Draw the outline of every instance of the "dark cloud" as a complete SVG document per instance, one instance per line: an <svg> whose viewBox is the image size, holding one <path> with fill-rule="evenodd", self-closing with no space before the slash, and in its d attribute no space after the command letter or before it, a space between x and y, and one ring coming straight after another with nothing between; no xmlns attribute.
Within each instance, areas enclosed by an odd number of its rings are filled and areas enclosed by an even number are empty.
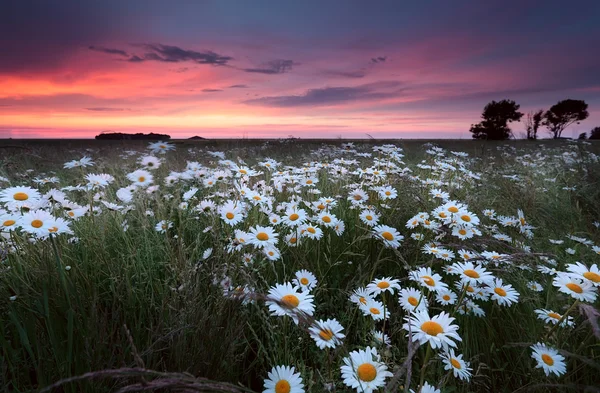
<svg viewBox="0 0 600 393"><path fill-rule="evenodd" d="M215 89L205 88L207 89L202 89L202 92L210 93L215 92L220 92L224 90L219 89Z"/></svg>
<svg viewBox="0 0 600 393"><path fill-rule="evenodd" d="M361 70L353 71L328 70L327 70L322 73L328 76L340 77L356 79L357 78L361 78L365 77L367 73L365 69L359 69Z"/></svg>
<svg viewBox="0 0 600 393"><path fill-rule="evenodd" d="M371 63L375 64L380 63L386 62L387 58L387 56L379 56L381 57L371 58Z"/></svg>
<svg viewBox="0 0 600 393"><path fill-rule="evenodd" d="M229 86L229 88L249 88L249 86L244 84L237 84Z"/></svg>
<svg viewBox="0 0 600 393"><path fill-rule="evenodd" d="M150 61L173 62L181 62L190 61L199 64L205 64L222 66L227 64L233 58L229 56L223 56L211 51L200 52L181 48L176 46L159 44L141 44L139 46L148 51L142 57L134 55L128 60L133 62Z"/></svg>
<svg viewBox="0 0 600 393"><path fill-rule="evenodd" d="M292 107L315 106L330 106L342 103L351 102L361 102L396 97L404 90L400 88L401 82L391 81L389 82L379 82L352 87L328 87L308 90L303 95L275 96L265 97L244 101L244 104L273 107Z"/></svg>
<svg viewBox="0 0 600 393"><path fill-rule="evenodd" d="M126 57L129 57L129 54L123 50L117 49L108 48L100 46L89 46L88 49L95 51L111 54L114 54Z"/></svg>
<svg viewBox="0 0 600 393"><path fill-rule="evenodd" d="M113 112L130 111L130 109L128 108L124 108L104 107L92 107L90 108L85 108L85 109L90 111L107 112Z"/></svg>
<svg viewBox="0 0 600 393"><path fill-rule="evenodd" d="M259 68L247 68L243 71L253 73L274 74L282 74L288 72L292 70L293 66L300 65L292 60L286 60L280 59L270 61L264 64Z"/></svg>

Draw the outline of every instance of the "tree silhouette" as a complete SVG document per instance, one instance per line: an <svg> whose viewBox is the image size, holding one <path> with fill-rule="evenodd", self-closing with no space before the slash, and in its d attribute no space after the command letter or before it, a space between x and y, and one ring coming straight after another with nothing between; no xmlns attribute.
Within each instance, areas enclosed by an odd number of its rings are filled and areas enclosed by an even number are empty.
<svg viewBox="0 0 600 393"><path fill-rule="evenodd" d="M499 140L509 139L511 135L511 131L508 126L508 122L519 121L524 114L517 110L521 107L513 101L507 99L498 102L492 101L485 106L482 115L482 122L472 125L470 130L474 139Z"/></svg>
<svg viewBox="0 0 600 393"><path fill-rule="evenodd" d="M542 122L543 118L544 110L541 109L537 111L532 111L528 112L525 122L526 129L527 135L527 139L533 140L537 140L537 132Z"/></svg>
<svg viewBox="0 0 600 393"><path fill-rule="evenodd" d="M583 100L578 100L566 99L552 106L544 115L543 124L553 136L554 139L560 138L562 133L566 128L574 123L580 124L579 122L586 119L589 115L587 110L588 106Z"/></svg>
<svg viewBox="0 0 600 393"><path fill-rule="evenodd" d="M592 129L590 133L589 139L596 140L600 140L600 127L596 127Z"/></svg>

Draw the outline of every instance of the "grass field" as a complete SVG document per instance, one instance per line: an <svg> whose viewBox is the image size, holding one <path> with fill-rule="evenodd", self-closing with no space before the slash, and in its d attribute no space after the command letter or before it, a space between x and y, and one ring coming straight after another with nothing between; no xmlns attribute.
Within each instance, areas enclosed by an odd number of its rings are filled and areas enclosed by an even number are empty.
<svg viewBox="0 0 600 393"><path fill-rule="evenodd" d="M577 141L517 141L494 143L470 141L302 141L214 140L159 143L107 141L4 141L0 141L0 384L6 392L266 391L275 393L376 391L409 392L600 391L600 340L598 291L600 280L600 144Z"/></svg>

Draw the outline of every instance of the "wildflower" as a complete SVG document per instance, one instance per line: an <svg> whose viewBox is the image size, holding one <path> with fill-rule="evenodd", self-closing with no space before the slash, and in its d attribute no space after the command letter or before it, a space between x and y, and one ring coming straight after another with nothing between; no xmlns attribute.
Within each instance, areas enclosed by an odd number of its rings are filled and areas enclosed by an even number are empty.
<svg viewBox="0 0 600 393"><path fill-rule="evenodd" d="M361 393L371 393L376 390L385 385L385 379L394 375L387 370L387 366L380 361L380 357L375 348L368 347L364 350L359 350L350 352L348 357L343 359L344 365L341 366L342 378L345 385Z"/></svg>
<svg viewBox="0 0 600 393"><path fill-rule="evenodd" d="M400 289L399 280L397 279L393 279L390 277L385 277L381 279L376 279L372 282L367 285L367 290L373 295L378 295L384 292L389 292L393 294L395 289Z"/></svg>
<svg viewBox="0 0 600 393"><path fill-rule="evenodd" d="M303 385L300 373L295 373L295 368L287 366L275 366L268 374L268 378L264 382L264 388L263 393L304 393L304 385Z"/></svg>
<svg viewBox="0 0 600 393"><path fill-rule="evenodd" d="M436 389L435 387L431 385L428 382L424 382L423 386L421 388L418 392L419 393L441 393L440 389ZM410 389L410 392L413 393L417 393L412 389Z"/></svg>
<svg viewBox="0 0 600 393"><path fill-rule="evenodd" d="M556 374L558 377L566 372L565 358L559 354L557 350L542 343L538 342L530 347L533 351L532 358L537 361L536 368L542 368L547 377L551 373Z"/></svg>
<svg viewBox="0 0 600 393"><path fill-rule="evenodd" d="M365 304L359 304L360 308L365 316L369 315L375 320L381 320L389 318L389 310L385 310L383 303L380 302L371 298L367 298Z"/></svg>
<svg viewBox="0 0 600 393"><path fill-rule="evenodd" d="M286 283L282 284L277 284L269 290L267 304L272 314L280 316L289 315L297 325L299 322L298 313L302 312L312 316L314 311L313 296L306 292L299 291L299 288L294 286L290 283Z"/></svg>
<svg viewBox="0 0 600 393"><path fill-rule="evenodd" d="M378 345L390 347L391 345L391 341L388 335L387 335L381 331L375 330L371 330L371 334L374 340L377 344Z"/></svg>
<svg viewBox="0 0 600 393"><path fill-rule="evenodd" d="M127 177L129 180L133 182L133 186L137 187L141 187L143 188L149 186L153 181L153 176L149 172L145 170L140 169L135 171L128 174Z"/></svg>
<svg viewBox="0 0 600 393"><path fill-rule="evenodd" d="M422 286L434 291L441 291L447 289L447 284L443 283L439 274L433 273L430 267L423 267L409 273L409 278L414 281L419 283Z"/></svg>
<svg viewBox="0 0 600 393"><path fill-rule="evenodd" d="M150 144L148 147L153 153L157 153L164 154L168 151L176 149L175 148L175 146L171 144L164 142L155 142Z"/></svg>
<svg viewBox="0 0 600 393"><path fill-rule="evenodd" d="M399 248L400 244L404 237L398 233L397 229L384 225L379 225L373 228L373 233L375 237L383 241L384 245L388 247L395 248Z"/></svg>
<svg viewBox="0 0 600 393"><path fill-rule="evenodd" d="M371 292L369 292L366 288L362 287L355 290L354 291L350 298L350 301L360 306L362 305L366 305L368 301L372 299Z"/></svg>
<svg viewBox="0 0 600 393"><path fill-rule="evenodd" d="M302 291L306 291L310 292L317 284L317 280L315 276L310 272L306 270L300 270L295 273L296 278L291 282L300 287Z"/></svg>
<svg viewBox="0 0 600 393"><path fill-rule="evenodd" d="M41 198L40 193L36 190L30 187L17 186L4 189L0 193L0 202L6 203L15 208L20 208L27 204L28 205L37 203Z"/></svg>
<svg viewBox="0 0 600 393"><path fill-rule="evenodd" d="M155 229L158 233L165 233L167 230L172 228L173 227L173 223L170 221L163 220L156 224Z"/></svg>
<svg viewBox="0 0 600 393"><path fill-rule="evenodd" d="M491 282L495 278L487 270L479 265L476 265L471 262L466 262L462 263L458 262L451 265L452 269L451 273L454 274L459 275L461 281L470 285L474 285Z"/></svg>
<svg viewBox="0 0 600 393"><path fill-rule="evenodd" d="M329 348L333 348L340 344L345 335L341 333L344 328L336 319L327 319L326 321L322 320L315 321L315 323L309 329L311 337L313 338L320 349Z"/></svg>
<svg viewBox="0 0 600 393"><path fill-rule="evenodd" d="M42 210L33 210L24 214L20 220L20 224L23 230L23 231L39 236L44 236L49 234L49 230L52 226L51 224L56 220L51 214L46 211Z"/></svg>
<svg viewBox="0 0 600 393"><path fill-rule="evenodd" d="M258 226L249 229L248 238L248 243L253 245L257 248L262 248L266 246L273 246L276 244L278 235L273 229L272 227L267 227Z"/></svg>
<svg viewBox="0 0 600 393"><path fill-rule="evenodd" d="M323 231L318 227L311 224L306 224L300 228L302 235L307 237L311 239L320 240L323 235Z"/></svg>
<svg viewBox="0 0 600 393"><path fill-rule="evenodd" d="M452 340L459 341L463 341L457 333L458 326L451 323L456 319L451 317L447 313L443 312L431 318L426 311L412 313L410 317L405 317L407 323L403 324L403 329L409 331L412 336L412 341L418 341L420 345L428 342L433 349L440 348L446 349L449 347L456 347L456 343Z"/></svg>
<svg viewBox="0 0 600 393"><path fill-rule="evenodd" d="M563 315L557 313L551 310L543 309L537 309L533 311L537 314L537 318L543 320L545 323L556 324L563 318ZM571 316L567 316L567 317L563 319L560 325L562 327L570 326L574 326L573 319Z"/></svg>
<svg viewBox="0 0 600 393"><path fill-rule="evenodd" d="M496 278L493 283L488 284L489 291L492 299L497 301L499 305L504 306L510 306L514 303L518 302L519 294L510 284L503 284L502 279Z"/></svg>
<svg viewBox="0 0 600 393"><path fill-rule="evenodd" d="M574 274L575 276L583 278L583 280L589 282L595 286L600 287L600 271L598 265L594 264L589 268L581 262L576 262L575 264L571 264L567 265L566 270Z"/></svg>
<svg viewBox="0 0 600 393"><path fill-rule="evenodd" d="M569 295L575 299L588 302L595 302L597 294L591 282L580 279L563 272L559 272L553 281L553 285L559 289L559 291Z"/></svg>
<svg viewBox="0 0 600 393"><path fill-rule="evenodd" d="M436 294L436 301L442 305L446 305L455 304L457 299L457 294L450 290L446 290L444 291L438 291Z"/></svg>
<svg viewBox="0 0 600 393"><path fill-rule="evenodd" d="M359 217L362 222L371 227L377 225L379 218L379 216L375 211L371 210L364 210L360 213Z"/></svg>
<svg viewBox="0 0 600 393"><path fill-rule="evenodd" d="M441 355L445 370L452 370L454 377L463 380L469 381L472 375L471 372L472 368L469 367L469 363L463 360L463 355L455 355L454 349L450 349Z"/></svg>
<svg viewBox="0 0 600 393"><path fill-rule="evenodd" d="M426 311L428 308L428 302L426 296L420 291L416 289L412 288L407 288L400 290L399 303L403 309L409 312Z"/></svg>

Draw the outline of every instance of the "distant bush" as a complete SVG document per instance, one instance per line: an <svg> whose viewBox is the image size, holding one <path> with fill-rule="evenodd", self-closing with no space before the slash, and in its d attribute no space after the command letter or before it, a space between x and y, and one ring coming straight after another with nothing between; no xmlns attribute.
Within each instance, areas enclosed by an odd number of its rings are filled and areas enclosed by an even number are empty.
<svg viewBox="0 0 600 393"><path fill-rule="evenodd" d="M94 138L100 140L169 140L171 135L163 134L159 134L151 133L147 134L141 133L132 134L122 133L101 133Z"/></svg>

